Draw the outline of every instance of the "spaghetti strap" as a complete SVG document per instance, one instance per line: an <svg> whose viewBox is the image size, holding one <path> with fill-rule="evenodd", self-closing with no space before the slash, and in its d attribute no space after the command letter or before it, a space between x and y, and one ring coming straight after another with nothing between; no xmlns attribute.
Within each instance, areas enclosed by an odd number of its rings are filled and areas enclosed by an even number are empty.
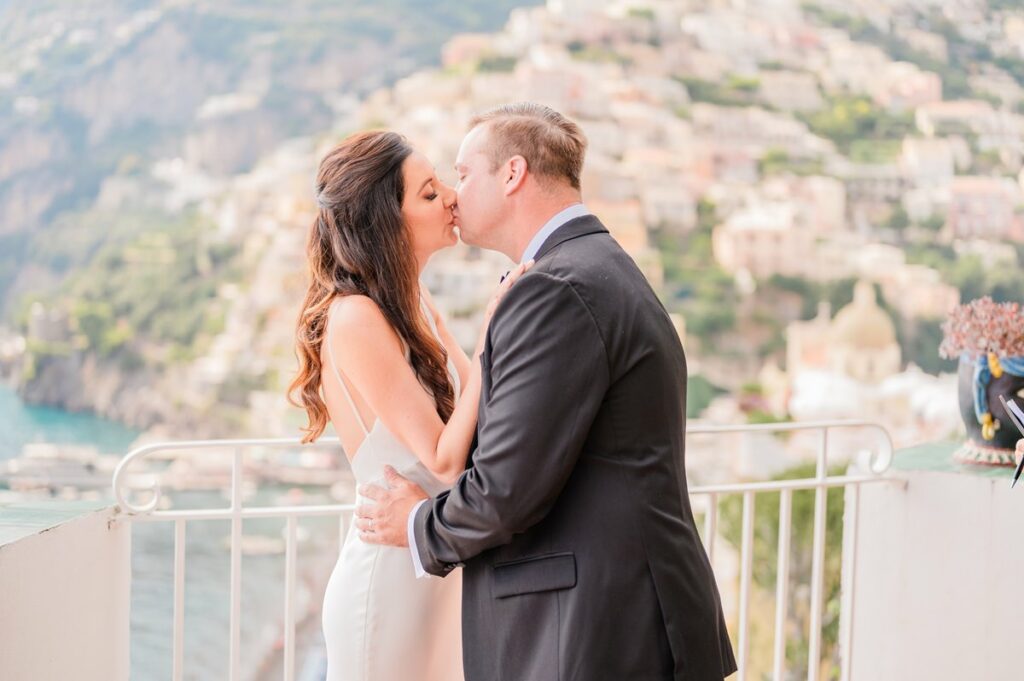
<svg viewBox="0 0 1024 681"><path fill-rule="evenodd" d="M333 326L331 323L331 317L329 314L328 321L327 348L334 373L351 408L365 436L369 435L369 431L345 383L342 379L335 360L331 340L333 332Z"/></svg>
<svg viewBox="0 0 1024 681"><path fill-rule="evenodd" d="M440 341L439 332L432 313L430 309L427 305L424 297L421 291L419 297L421 310L426 317L428 324L434 335Z"/></svg>

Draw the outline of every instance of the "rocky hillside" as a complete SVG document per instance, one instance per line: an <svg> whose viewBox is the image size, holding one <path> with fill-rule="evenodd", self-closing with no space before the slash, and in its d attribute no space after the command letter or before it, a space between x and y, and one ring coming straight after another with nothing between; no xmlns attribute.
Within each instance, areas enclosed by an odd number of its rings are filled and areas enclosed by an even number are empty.
<svg viewBox="0 0 1024 681"><path fill-rule="evenodd" d="M100 204L161 203L155 195L141 196L118 186L118 178L147 175L155 161L178 158L215 177L247 171L259 157L287 137L324 130L345 102L439 57L439 46L454 32L500 27L512 6L526 3L509 0L373 0L276 2L231 0L212 2L168 0L46 0L0 5L0 231L0 323L11 322L26 294L47 291L75 266L74 259L49 255L55 227L81 223L79 214ZM103 219L99 224L76 228L74 247L78 256L105 243Z"/></svg>

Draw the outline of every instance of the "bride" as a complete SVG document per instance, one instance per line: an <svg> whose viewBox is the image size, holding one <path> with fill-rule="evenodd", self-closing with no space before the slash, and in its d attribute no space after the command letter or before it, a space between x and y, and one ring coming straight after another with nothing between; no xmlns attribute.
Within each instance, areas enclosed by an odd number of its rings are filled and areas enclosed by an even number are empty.
<svg viewBox="0 0 1024 681"><path fill-rule="evenodd" d="M490 300L471 360L455 341L418 277L433 253L455 244L455 191L438 179L431 163L396 132L362 132L348 137L320 163L316 186L319 209L307 242L311 281L298 321L296 346L301 368L288 390L290 400L307 411L309 423L303 443L320 437L329 419L338 433L359 486L371 482L384 486L383 466L390 465L434 495L451 486L463 471L475 431L481 384L480 356L487 325L500 298L527 268L521 265L503 280ZM322 625L327 651L327 681L461 681L461 574L417 579L408 549L363 543L352 524L324 594ZM372 502L359 496L356 504Z"/></svg>

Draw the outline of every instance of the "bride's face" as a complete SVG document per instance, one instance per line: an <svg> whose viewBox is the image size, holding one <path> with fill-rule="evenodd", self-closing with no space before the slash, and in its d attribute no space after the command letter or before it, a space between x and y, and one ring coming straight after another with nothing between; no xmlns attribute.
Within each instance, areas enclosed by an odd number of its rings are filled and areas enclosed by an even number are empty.
<svg viewBox="0 0 1024 681"><path fill-rule="evenodd" d="M424 155L414 151L403 163L404 198L402 204L402 216L411 236L415 252L427 256L440 249L456 244L458 240L452 210L456 200L456 194L453 188L440 181L437 177L434 167Z"/></svg>

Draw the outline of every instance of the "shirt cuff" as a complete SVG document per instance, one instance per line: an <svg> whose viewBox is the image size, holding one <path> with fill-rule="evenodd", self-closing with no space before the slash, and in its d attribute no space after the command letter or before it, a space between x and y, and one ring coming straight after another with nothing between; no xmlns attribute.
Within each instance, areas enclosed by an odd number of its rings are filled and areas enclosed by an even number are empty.
<svg viewBox="0 0 1024 681"><path fill-rule="evenodd" d="M417 549L414 528L416 515L419 508L429 500L424 499L417 503L412 509L408 517L407 528L408 542L414 566L416 579L424 577L428 574L424 569Z"/></svg>

